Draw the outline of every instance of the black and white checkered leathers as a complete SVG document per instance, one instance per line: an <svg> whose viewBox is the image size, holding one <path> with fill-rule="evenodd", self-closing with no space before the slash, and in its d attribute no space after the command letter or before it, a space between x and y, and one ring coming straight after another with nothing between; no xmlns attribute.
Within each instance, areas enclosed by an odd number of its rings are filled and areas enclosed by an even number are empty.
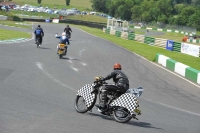
<svg viewBox="0 0 200 133"><path fill-rule="evenodd" d="M136 109L138 105L137 106L136 100L137 102L137 98L134 94L126 93L122 95L117 99L115 100L111 103L111 106L118 106L123 107L127 109L128 109L131 114L134 114L134 109Z"/></svg>
<svg viewBox="0 0 200 133"><path fill-rule="evenodd" d="M86 106L89 107L90 107L95 98L95 94L91 94L91 93L93 90L93 84L88 84L84 85L80 90L79 89L77 95L82 96L84 98Z"/></svg>

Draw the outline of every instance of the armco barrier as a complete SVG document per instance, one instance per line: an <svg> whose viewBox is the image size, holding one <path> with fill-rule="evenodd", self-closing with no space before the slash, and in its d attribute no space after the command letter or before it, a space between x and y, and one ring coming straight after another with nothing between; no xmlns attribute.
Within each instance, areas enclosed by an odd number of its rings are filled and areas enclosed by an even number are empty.
<svg viewBox="0 0 200 133"><path fill-rule="evenodd" d="M181 63L169 58L169 57L163 55L158 53L157 55L156 53L156 61L159 65L160 64L165 67L172 71L174 71L174 72L179 74L184 77L196 83L200 84L200 71L195 69L191 67Z"/></svg>
<svg viewBox="0 0 200 133"><path fill-rule="evenodd" d="M78 25L82 25L91 27L96 28L103 29L103 27L106 27L106 24L102 23L91 22L76 20L72 20L69 19L65 20L59 20L59 23L74 24ZM27 21L40 22L45 22L45 19L41 19L27 18L22 18L23 21ZM52 19L50 19L50 22L52 22Z"/></svg>
<svg viewBox="0 0 200 133"><path fill-rule="evenodd" d="M0 15L0 20L7 20L8 17L3 15Z"/></svg>
<svg viewBox="0 0 200 133"><path fill-rule="evenodd" d="M86 21L76 20L67 19L65 20L59 20L60 23L66 23L67 25L67 23L71 24L82 25L91 27L96 28L98 28L103 29L101 28L106 27L106 24L104 23L90 22Z"/></svg>

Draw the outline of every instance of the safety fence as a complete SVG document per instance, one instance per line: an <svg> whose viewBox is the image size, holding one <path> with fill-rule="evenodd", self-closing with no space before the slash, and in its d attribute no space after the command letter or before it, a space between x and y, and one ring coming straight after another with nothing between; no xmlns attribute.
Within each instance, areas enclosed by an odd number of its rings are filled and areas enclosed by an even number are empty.
<svg viewBox="0 0 200 133"><path fill-rule="evenodd" d="M143 35L137 34L126 32L114 30L109 29L105 28L103 28L103 31L108 34L114 35L114 36L123 38L124 39L131 40L147 44L153 46L159 47L167 50L179 52L190 55L197 57L200 57L200 46L184 43L178 42L172 41L174 40L170 40L159 38L155 38ZM161 30L163 29L159 29L157 30Z"/></svg>
<svg viewBox="0 0 200 133"><path fill-rule="evenodd" d="M129 26L129 29L133 28L138 29L154 30L159 31L172 32L186 35L191 36L195 36L195 33L192 32L192 33L187 32L178 30L174 30L173 28L173 30L169 29L153 28L147 27L133 26ZM200 39L187 39L187 42L194 43L200 43Z"/></svg>
<svg viewBox="0 0 200 133"><path fill-rule="evenodd" d="M7 20L8 17L3 15L0 15L0 20Z"/></svg>

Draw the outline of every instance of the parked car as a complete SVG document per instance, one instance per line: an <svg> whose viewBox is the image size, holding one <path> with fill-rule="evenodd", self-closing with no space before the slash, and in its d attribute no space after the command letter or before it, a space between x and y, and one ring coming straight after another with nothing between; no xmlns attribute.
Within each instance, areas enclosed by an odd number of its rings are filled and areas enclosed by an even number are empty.
<svg viewBox="0 0 200 133"><path fill-rule="evenodd" d="M87 15L87 12L83 11L80 13L83 15Z"/></svg>

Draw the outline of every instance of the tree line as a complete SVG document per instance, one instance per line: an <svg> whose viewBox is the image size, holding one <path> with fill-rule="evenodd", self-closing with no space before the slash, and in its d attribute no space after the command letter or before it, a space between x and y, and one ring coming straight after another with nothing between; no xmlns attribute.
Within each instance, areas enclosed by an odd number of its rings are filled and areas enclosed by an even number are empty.
<svg viewBox="0 0 200 133"><path fill-rule="evenodd" d="M120 18L124 20L139 22L159 22L167 24L180 25L195 27L199 30L200 30L200 0L91 0L93 10L100 12L103 12L112 16L116 18Z"/></svg>

